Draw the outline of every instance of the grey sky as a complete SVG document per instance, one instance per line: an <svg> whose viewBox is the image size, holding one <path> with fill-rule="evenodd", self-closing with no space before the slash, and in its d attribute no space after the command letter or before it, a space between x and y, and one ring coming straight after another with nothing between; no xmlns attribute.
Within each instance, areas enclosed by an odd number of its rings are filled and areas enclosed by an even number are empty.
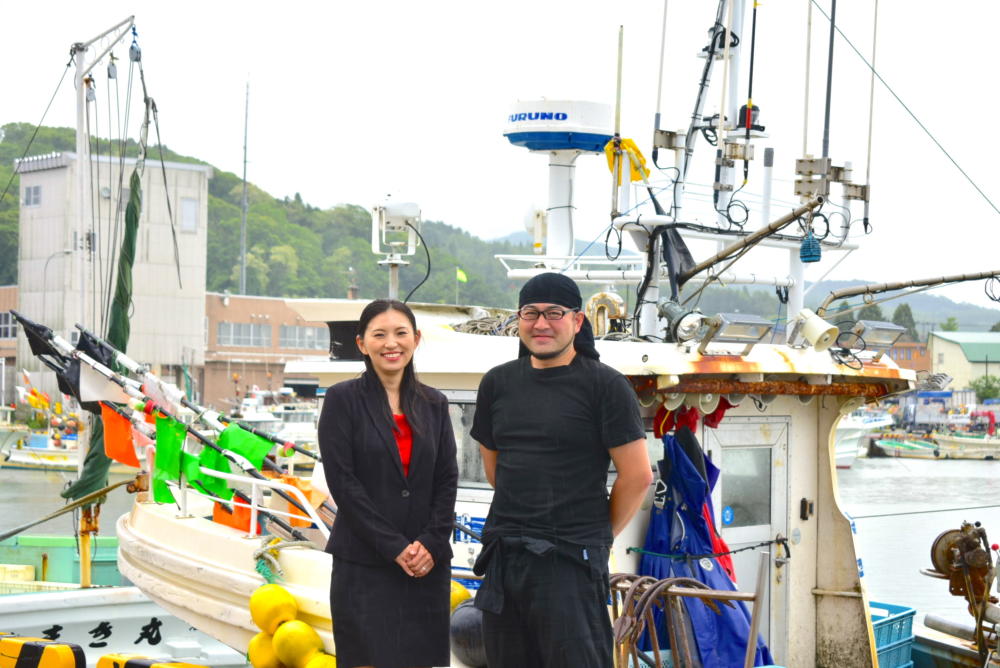
<svg viewBox="0 0 1000 668"><path fill-rule="evenodd" d="M510 1L504 2L197 2L146 3L109 0L95 5L63 2L11 3L4 8L0 44L7 63L0 122L37 121L61 73L71 42L86 40L134 12L149 87L158 104L164 141L172 148L238 174L241 168L244 85L250 77L250 180L278 197L300 192L306 201L324 208L343 201L369 207L386 194L420 203L425 219L440 220L489 239L521 229L530 205L546 203L546 159L509 145L501 134L512 102L541 96L614 102L617 26L625 25L623 135L634 137L648 158L655 102L662 2ZM999 268L996 231L1000 219L881 86L876 84L871 213L875 232L831 276L888 281ZM923 0L884 0L880 3L877 69L991 198L1000 203L1000 182L991 156L1000 142L995 128L1000 106L994 73L996 52L983 30L1000 23L1000 2L972 0L944 5ZM770 137L757 145L776 149L775 212L792 205L793 160L802 153L806 0L772 0L760 4L754 95ZM662 126L686 128L702 60L693 57L705 42L715 2L670 1ZM865 179L869 74L857 57L837 39L831 154L836 164L851 160L858 183ZM583 157L577 167L577 238L592 240L608 224L610 177L602 158ZM814 11L809 151L820 154L828 23ZM837 22L868 58L871 54L873 1L840 0ZM692 167L691 216L709 221L710 150L701 140L702 159ZM45 123L73 126L74 99L67 81ZM979 284L940 292L954 298L989 305ZM744 261L744 271L771 269L785 257L765 252ZM747 203L757 203L761 185L759 163L754 163L745 192ZM707 115L718 111L720 68L706 106ZM821 276L839 254L808 270L807 279ZM96 72L102 109L107 83L102 66ZM119 67L122 87L127 74L123 59Z"/></svg>

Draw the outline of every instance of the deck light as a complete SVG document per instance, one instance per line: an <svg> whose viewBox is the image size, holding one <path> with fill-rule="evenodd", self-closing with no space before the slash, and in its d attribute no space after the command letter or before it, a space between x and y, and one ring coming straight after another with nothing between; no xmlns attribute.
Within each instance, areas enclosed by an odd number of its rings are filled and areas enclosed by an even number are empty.
<svg viewBox="0 0 1000 668"><path fill-rule="evenodd" d="M888 350L892 348L905 332L905 328L890 322L865 320L859 320L851 331L859 338L858 346L863 341L863 349L877 351L872 361L879 361L882 355Z"/></svg>
<svg viewBox="0 0 1000 668"><path fill-rule="evenodd" d="M707 330L702 339L698 350L700 354L705 355L708 344L713 341L724 343L729 342L747 344L740 355L747 355L754 345L760 342L773 328L773 323L758 316L750 314L732 313L723 313L706 319Z"/></svg>
<svg viewBox="0 0 1000 668"><path fill-rule="evenodd" d="M691 310L669 299L659 301L658 308L659 316L667 320L668 339L678 342L687 341L696 338L703 326L706 317L700 312Z"/></svg>

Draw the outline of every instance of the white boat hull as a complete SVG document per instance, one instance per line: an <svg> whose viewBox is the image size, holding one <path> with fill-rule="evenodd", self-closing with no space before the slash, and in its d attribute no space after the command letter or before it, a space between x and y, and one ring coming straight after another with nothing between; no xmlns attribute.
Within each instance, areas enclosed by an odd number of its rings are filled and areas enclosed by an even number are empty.
<svg viewBox="0 0 1000 668"><path fill-rule="evenodd" d="M32 637L49 638L79 645L85 653L88 667L95 666L101 656L114 653L137 654L174 661L181 660L221 668L246 665L244 657L216 640L190 628L189 624L176 616L167 614L136 587L110 587L0 595L0 631Z"/></svg>

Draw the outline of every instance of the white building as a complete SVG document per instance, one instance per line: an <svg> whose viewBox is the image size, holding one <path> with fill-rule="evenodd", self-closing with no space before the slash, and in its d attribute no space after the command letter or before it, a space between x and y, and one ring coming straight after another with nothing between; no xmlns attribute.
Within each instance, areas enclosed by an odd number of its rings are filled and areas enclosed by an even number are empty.
<svg viewBox="0 0 1000 668"><path fill-rule="evenodd" d="M16 162L21 188L18 273L19 310L27 317L47 325L65 338L75 340L76 322L101 335L106 335L109 306L114 293L118 255L123 234L129 180L137 161L125 158L123 166L105 156L92 159L90 201L82 205L85 214L81 219L79 202L87 193L78 187L76 154L67 152L27 158ZM205 343L204 322L207 236L208 182L213 173L209 166L169 162L165 164L166 183L158 160L147 160L142 179L142 202L133 272L131 331L127 353L134 358L160 367L160 372L169 375L172 367L203 364ZM43 368L29 352L25 339L19 336L17 360L30 371ZM173 213L183 286L179 286L167 200ZM53 375L43 372L41 386L48 391L56 389ZM118 196L120 182L122 187L121 202Z"/></svg>

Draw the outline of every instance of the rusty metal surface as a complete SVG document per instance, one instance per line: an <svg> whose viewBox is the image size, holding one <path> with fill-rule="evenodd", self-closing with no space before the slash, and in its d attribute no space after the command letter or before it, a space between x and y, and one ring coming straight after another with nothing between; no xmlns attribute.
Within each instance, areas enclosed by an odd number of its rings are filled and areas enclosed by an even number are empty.
<svg viewBox="0 0 1000 668"><path fill-rule="evenodd" d="M743 382L733 379L690 378L682 376L678 385L668 388L671 393L702 394L706 393L721 394L759 394L782 395L823 395L879 397L887 395L893 391L887 384L874 382L833 382L829 384L810 384L805 381L766 380L761 382Z"/></svg>

